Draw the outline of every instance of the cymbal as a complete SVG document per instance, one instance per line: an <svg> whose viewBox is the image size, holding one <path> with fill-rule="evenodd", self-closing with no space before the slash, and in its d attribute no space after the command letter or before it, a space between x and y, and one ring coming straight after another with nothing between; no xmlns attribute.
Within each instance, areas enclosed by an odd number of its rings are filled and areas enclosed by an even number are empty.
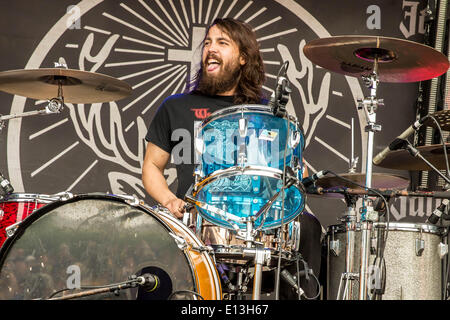
<svg viewBox="0 0 450 320"><path fill-rule="evenodd" d="M432 116L437 120L441 129L446 131L450 131L450 110L442 110L429 114ZM426 120L425 120L424 124L430 126L436 127L436 123L431 119L430 118Z"/></svg>
<svg viewBox="0 0 450 320"><path fill-rule="evenodd" d="M427 80L437 77L446 72L449 67L449 62L447 57L435 49L425 45L406 40L377 36L361 36L345 35L318 39L311 41L305 45L303 51L307 58L314 63L328 70L349 76L358 77L368 75L373 71L375 58L379 60L377 73L381 82L415 82Z"/></svg>
<svg viewBox="0 0 450 320"><path fill-rule="evenodd" d="M33 69L13 70L0 72L0 90L11 94L18 95L33 99L42 100L49 100L58 96L58 84L62 84L62 94L64 102L73 103L99 103L119 100L128 96L131 94L132 88L125 82L115 78L102 74L71 69L59 68L45 68L41 69Z"/></svg>
<svg viewBox="0 0 450 320"><path fill-rule="evenodd" d="M409 187L409 179L403 177L398 175L394 175L385 173L372 173L372 188L381 189L403 189ZM316 186L325 189L335 188L337 187L357 189L361 188L356 185L348 181L346 181L335 176L326 176L316 181ZM338 174L339 176L356 183L364 186L366 182L366 173L344 173L342 174Z"/></svg>
<svg viewBox="0 0 450 320"><path fill-rule="evenodd" d="M386 158L381 161L377 166L392 169L416 171L427 171L432 170L425 162L418 157L414 157L406 150L394 150L396 151L391 151L387 154ZM425 159L426 159L434 166L438 169L446 169L446 165L443 146L440 144L436 144L432 145L415 147ZM446 142L446 153L450 148L450 144ZM448 155L449 160L450 159L450 155Z"/></svg>

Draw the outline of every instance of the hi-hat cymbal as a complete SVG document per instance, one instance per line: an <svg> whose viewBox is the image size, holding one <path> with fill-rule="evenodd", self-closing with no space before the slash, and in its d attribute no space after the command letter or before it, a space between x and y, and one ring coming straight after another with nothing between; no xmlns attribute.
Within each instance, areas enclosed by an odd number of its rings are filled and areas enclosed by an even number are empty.
<svg viewBox="0 0 450 320"><path fill-rule="evenodd" d="M376 36L359 36L347 35L317 39L306 44L303 50L307 58L316 64L326 69L345 75L357 77L370 75L374 68L374 59L378 60L378 68L377 73L381 82L415 82L427 80L440 76L448 70L449 66L448 58L438 51L428 46L407 40Z"/></svg>
<svg viewBox="0 0 450 320"><path fill-rule="evenodd" d="M33 69L13 70L0 72L0 90L11 94L18 95L33 99L42 100L49 100L58 96L58 85L61 83L64 102L71 103L100 103L113 101L123 99L131 94L132 88L125 82L115 78L102 74L71 69L59 68L44 68L42 69Z"/></svg>
<svg viewBox="0 0 450 320"><path fill-rule="evenodd" d="M335 188L337 187L357 189L361 188L354 184L350 182L351 181L356 183L360 185L364 186L366 182L366 173L344 173L338 175L350 181L346 181L338 177L334 176L327 176L323 177L316 181L316 186L325 189ZM409 180L401 176L384 173L372 173L372 188L381 189L403 189L409 187Z"/></svg>
<svg viewBox="0 0 450 320"><path fill-rule="evenodd" d="M397 150L393 151L390 151L387 155L377 166L392 169L416 171L427 171L432 170L425 162L418 157L414 157L406 150ZM432 145L415 147L423 157L438 169L446 169L446 165L443 146L440 144L436 144ZM447 143L445 149L447 153L450 148L450 144ZM450 160L450 155L447 156Z"/></svg>

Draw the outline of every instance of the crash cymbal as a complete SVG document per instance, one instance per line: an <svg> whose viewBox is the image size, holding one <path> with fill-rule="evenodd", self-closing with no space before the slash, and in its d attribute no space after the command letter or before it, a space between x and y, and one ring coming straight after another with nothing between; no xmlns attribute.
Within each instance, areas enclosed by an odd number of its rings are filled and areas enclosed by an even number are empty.
<svg viewBox="0 0 450 320"><path fill-rule="evenodd" d="M124 98L131 94L132 89L127 83L118 79L102 74L77 70L61 68L45 68L43 69L31 69L15 70L0 72L0 90L11 94L18 95L33 99L42 100L48 100L58 96L58 85L61 83L64 102L71 103L98 103L114 101Z"/></svg>
<svg viewBox="0 0 450 320"><path fill-rule="evenodd" d="M414 157L406 150L397 150L393 151L390 151L387 155L377 166L392 169L416 171L427 171L432 170L425 162L418 157ZM436 144L432 145L415 147L425 159L426 159L434 166L438 169L446 169L446 165L443 146L440 144ZM450 148L450 144L447 143L446 148L447 155ZM450 158L450 154L448 157Z"/></svg>
<svg viewBox="0 0 450 320"><path fill-rule="evenodd" d="M385 173L372 173L372 188L381 189L403 189L408 187L409 183L408 179L398 175L394 175ZM356 189L361 188L354 184L335 176L326 176L316 181L316 186L325 189L339 187ZM345 173L341 174L338 174L339 176L363 186L365 185L366 181L366 174L362 173Z"/></svg>
<svg viewBox="0 0 450 320"><path fill-rule="evenodd" d="M368 75L374 70L374 60L378 59L378 68L377 73L381 82L416 82L431 79L439 76L446 72L449 67L449 62L446 56L429 46L406 40L376 36L359 36L347 35L317 39L306 44L303 50L307 58L316 64L326 69L345 75L357 77Z"/></svg>

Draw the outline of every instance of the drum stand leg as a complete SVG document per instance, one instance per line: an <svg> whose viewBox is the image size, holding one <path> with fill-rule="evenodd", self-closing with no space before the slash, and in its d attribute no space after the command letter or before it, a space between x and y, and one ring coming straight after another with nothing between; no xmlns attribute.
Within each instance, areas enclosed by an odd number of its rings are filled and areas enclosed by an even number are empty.
<svg viewBox="0 0 450 320"><path fill-rule="evenodd" d="M384 105L383 99L377 99L376 94L379 80L377 75L378 69L378 58L375 58L373 72L367 77L363 77L363 79L370 91L370 96L359 102L358 109L364 109L367 120L367 125L365 129L368 133L367 148L366 173L366 182L365 186L368 188L372 188L372 171L374 133L381 130L381 126L376 124L376 113L378 106ZM361 300L367 300L368 284L368 274L370 246L370 235L373 222L377 220L376 212L373 209L371 200L366 196L363 197L363 212L361 216L361 261L359 279L360 277L359 298Z"/></svg>
<svg viewBox="0 0 450 320"><path fill-rule="evenodd" d="M265 249L263 248L258 248L257 246L255 254L255 267L254 280L253 285L252 300L260 300L261 287L262 277L262 269L263 265L267 258L267 253Z"/></svg>
<svg viewBox="0 0 450 320"><path fill-rule="evenodd" d="M262 273L263 265L267 263L270 259L271 251L256 244L254 237L253 218L249 217L246 222L247 229L246 227L245 237L246 249L250 251L254 256L254 268L255 266L253 285L252 300L260 300L261 289L262 277ZM255 244L255 248L251 247Z"/></svg>
<svg viewBox="0 0 450 320"><path fill-rule="evenodd" d="M355 206L356 202L356 197L348 195L346 195L347 209L347 213L342 220L346 225L346 264L345 262L346 270L341 276L339 287L338 291L337 300L352 300L353 296L353 280L358 279L358 275L354 273L354 259L355 243L356 221L357 217L356 216ZM345 283L342 298L341 297L341 289L343 283Z"/></svg>

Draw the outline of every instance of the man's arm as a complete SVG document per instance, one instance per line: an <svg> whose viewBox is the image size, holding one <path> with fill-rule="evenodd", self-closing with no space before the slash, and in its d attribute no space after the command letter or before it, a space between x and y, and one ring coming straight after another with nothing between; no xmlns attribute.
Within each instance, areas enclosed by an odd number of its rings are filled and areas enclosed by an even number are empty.
<svg viewBox="0 0 450 320"><path fill-rule="evenodd" d="M181 199L177 198L175 194L169 189L164 175L164 171L170 159L170 154L152 143L148 142L142 170L142 179L144 187L150 196L156 201L165 207L174 215L178 218L182 218L183 216L185 202Z"/></svg>

